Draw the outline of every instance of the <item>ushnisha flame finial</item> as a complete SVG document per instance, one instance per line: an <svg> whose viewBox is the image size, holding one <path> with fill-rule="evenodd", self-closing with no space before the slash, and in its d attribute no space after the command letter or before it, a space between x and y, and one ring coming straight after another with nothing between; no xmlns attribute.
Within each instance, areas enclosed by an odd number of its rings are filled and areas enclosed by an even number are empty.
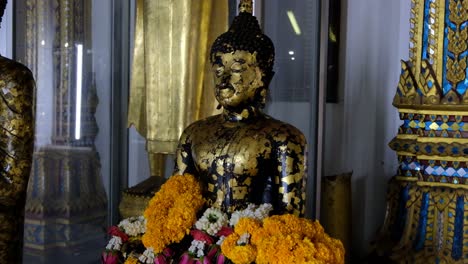
<svg viewBox="0 0 468 264"><path fill-rule="evenodd" d="M248 13L252 14L253 12L253 1L251 0L241 0L239 4L239 13L245 12Z"/></svg>

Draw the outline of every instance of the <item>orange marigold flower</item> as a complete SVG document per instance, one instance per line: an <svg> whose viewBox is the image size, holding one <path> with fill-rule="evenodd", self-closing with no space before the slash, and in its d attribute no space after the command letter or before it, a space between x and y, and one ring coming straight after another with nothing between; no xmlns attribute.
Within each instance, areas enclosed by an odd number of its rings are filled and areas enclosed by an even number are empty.
<svg viewBox="0 0 468 264"><path fill-rule="evenodd" d="M250 218L241 218L236 225L233 231L240 235L247 233L251 235L257 230L261 228L261 222L257 220Z"/></svg>
<svg viewBox="0 0 468 264"><path fill-rule="evenodd" d="M142 241L145 247L152 247L157 254L163 251L169 244L180 242L196 221L196 214L202 207L204 203L202 196L201 188L198 182L193 175L185 174L183 175L176 175L171 177L162 185L160 190L156 194L150 201L144 213L144 215L147 220L146 233L142 236Z"/></svg>
<svg viewBox="0 0 468 264"><path fill-rule="evenodd" d="M263 220L263 226L255 230L252 235L251 242L258 249L256 263L260 264L265 263L298 263L331 264L344 264L344 248L341 242L328 236L319 222L297 217L293 215L279 215L272 216Z"/></svg>
<svg viewBox="0 0 468 264"><path fill-rule="evenodd" d="M137 259L133 257L129 257L125 260L124 264L136 264L138 263L138 259Z"/></svg>
<svg viewBox="0 0 468 264"><path fill-rule="evenodd" d="M237 241L240 239L240 235L237 233L233 233L225 238L221 246L222 253L234 263L237 264L246 264L254 262L256 260L257 252L256 248L250 244L244 245L237 245Z"/></svg>

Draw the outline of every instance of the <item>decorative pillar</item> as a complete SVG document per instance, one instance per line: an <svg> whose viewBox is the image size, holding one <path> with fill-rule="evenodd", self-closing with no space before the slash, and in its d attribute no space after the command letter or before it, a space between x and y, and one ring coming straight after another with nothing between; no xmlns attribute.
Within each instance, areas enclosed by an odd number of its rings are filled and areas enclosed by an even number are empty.
<svg viewBox="0 0 468 264"><path fill-rule="evenodd" d="M24 0L26 23L24 30L27 37L23 54L23 61L32 68L38 83L38 113L37 124L39 132L37 138L26 204L25 237L25 254L43 256L60 248L59 252L80 250L85 246L102 244L105 234L103 230L106 225L107 207L107 197L102 183L100 159L94 144L98 129L94 114L98 103L92 70L91 35L91 1L73 0L48 1Z"/></svg>
<svg viewBox="0 0 468 264"><path fill-rule="evenodd" d="M410 24L410 55L408 61L403 61L400 79L393 104L398 110L402 122L397 135L389 144L392 149L396 151L400 164L396 175L391 181L387 199L388 203L383 235L378 244L378 251L388 256L398 263L467 263L462 259L468 259L468 91L468 0L412 0Z"/></svg>

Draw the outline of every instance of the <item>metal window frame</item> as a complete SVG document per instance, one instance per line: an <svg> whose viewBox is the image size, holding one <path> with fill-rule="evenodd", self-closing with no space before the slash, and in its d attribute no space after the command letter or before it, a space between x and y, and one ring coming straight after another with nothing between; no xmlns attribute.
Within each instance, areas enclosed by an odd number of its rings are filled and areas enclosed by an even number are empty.
<svg viewBox="0 0 468 264"><path fill-rule="evenodd" d="M321 182L323 175L323 165L324 161L323 157L324 151L324 140L325 118L325 111L327 79L327 65L328 43L328 31L329 9L329 0L320 0L320 23L319 56L319 66L318 93L317 138L316 145L317 143L316 172L317 177L316 179L315 198L316 202L315 215L315 219L320 219L321 191Z"/></svg>
<svg viewBox="0 0 468 264"><path fill-rule="evenodd" d="M125 189L128 185L128 132L127 123L128 103L130 80L130 39L131 33L130 22L131 14L130 1L120 0L112 0L112 38L113 40L111 50L111 75L112 83L110 111L111 111L111 127L110 162L109 192L108 213L108 220L109 226L116 224L120 220L119 205L121 198L121 190Z"/></svg>

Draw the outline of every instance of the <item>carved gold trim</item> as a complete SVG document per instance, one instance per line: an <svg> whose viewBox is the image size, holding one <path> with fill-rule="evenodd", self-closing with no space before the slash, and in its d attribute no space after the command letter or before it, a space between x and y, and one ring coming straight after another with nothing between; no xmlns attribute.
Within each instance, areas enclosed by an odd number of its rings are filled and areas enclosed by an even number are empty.
<svg viewBox="0 0 468 264"><path fill-rule="evenodd" d="M438 0L438 7L437 12L438 16L437 18L438 26L437 34L438 32L437 40L438 50L437 57L435 61L436 62L437 62L436 66L434 68L436 72L437 81L438 80L442 80L443 78L443 59L444 51L443 53L444 41L444 37L445 31L444 33L445 15L445 0Z"/></svg>
<svg viewBox="0 0 468 264"><path fill-rule="evenodd" d="M417 186L424 187L445 187L453 189L459 189L468 190L468 185L462 184L443 183L439 182L431 182L421 181L417 181L416 184Z"/></svg>
<svg viewBox="0 0 468 264"><path fill-rule="evenodd" d="M418 137L417 140L417 142L426 143L445 143L449 144L451 143L468 144L468 138L452 138L434 137Z"/></svg>
<svg viewBox="0 0 468 264"><path fill-rule="evenodd" d="M415 140L417 139L421 136L414 134L399 134L395 137L398 139L400 139Z"/></svg>
<svg viewBox="0 0 468 264"><path fill-rule="evenodd" d="M421 64L422 44L423 28L422 23L424 15L424 1L418 0L412 0L413 9L411 11L414 17L409 19L414 26L414 28L409 31L413 34L412 41L414 43L413 52L413 65L415 76L419 76L420 72L419 64Z"/></svg>
<svg viewBox="0 0 468 264"><path fill-rule="evenodd" d="M465 156L457 157L446 156L432 155L417 155L418 160L434 160L449 161L453 161L466 162L467 158Z"/></svg>
<svg viewBox="0 0 468 264"><path fill-rule="evenodd" d="M413 157L416 156L414 153L402 151L398 151L397 154L397 155L402 156L409 156Z"/></svg>
<svg viewBox="0 0 468 264"><path fill-rule="evenodd" d="M443 115L464 116L468 116L468 105L462 106L464 105L455 105L447 106L449 105L435 106L437 105L425 106L431 109L424 109L424 105L399 105L401 106L397 106L400 113L407 113L425 115ZM441 108L440 110L437 108ZM462 109L465 108L466 110Z"/></svg>
<svg viewBox="0 0 468 264"><path fill-rule="evenodd" d="M416 177L412 176L412 177L407 176L403 176L399 175L401 176L395 176L395 179L399 181L415 182L417 182L419 179Z"/></svg>

